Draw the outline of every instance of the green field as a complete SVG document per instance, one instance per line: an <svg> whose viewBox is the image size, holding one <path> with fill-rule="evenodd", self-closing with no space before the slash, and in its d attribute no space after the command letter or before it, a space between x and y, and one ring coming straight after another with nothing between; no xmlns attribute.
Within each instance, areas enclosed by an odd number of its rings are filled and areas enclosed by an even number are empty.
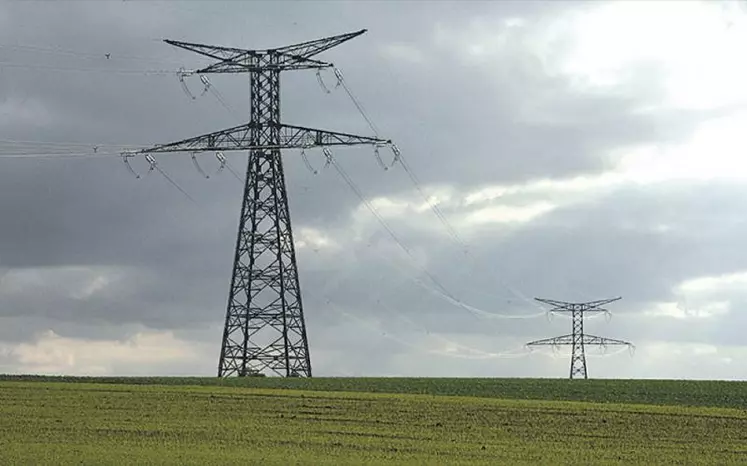
<svg viewBox="0 0 747 466"><path fill-rule="evenodd" d="M183 377L62 377L0 375L0 381L31 381L153 385L180 385L219 386L274 389L412 394L483 397L508 399L582 401L605 403L625 403L736 408L747 409L747 382L710 381L646 380L615 380L593 379L588 380L497 378L302 378L255 377L241 378Z"/></svg>
<svg viewBox="0 0 747 466"><path fill-rule="evenodd" d="M747 416L744 383L715 382L483 379L300 379L252 378L221 380L212 378L94 379L67 379L3 377L1 382L0 464L465 464L747 464ZM542 397L550 399L591 399L605 402L541 401Z"/></svg>

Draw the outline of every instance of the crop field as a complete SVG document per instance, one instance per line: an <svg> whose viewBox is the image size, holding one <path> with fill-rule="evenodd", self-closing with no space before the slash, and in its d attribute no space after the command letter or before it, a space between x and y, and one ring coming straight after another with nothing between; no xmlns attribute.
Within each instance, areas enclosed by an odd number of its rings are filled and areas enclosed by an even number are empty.
<svg viewBox="0 0 747 466"><path fill-rule="evenodd" d="M0 383L0 464L465 464L747 464L747 411L742 407L720 407L502 399L499 391L509 392L510 384L497 378L500 389L475 389L481 396L452 396L436 394L368 393L372 388L382 392L400 387L416 393L428 379L388 379L231 379L97 379L100 383L19 378L6 377ZM585 390L600 391L606 386L600 381L531 381L516 379L517 386L555 382L557 387L575 387L566 391L573 398ZM699 403L733 405L744 384L726 384L712 403L693 395L698 390L686 389L687 396ZM647 389L648 381L609 381L607 387L637 385L640 397L650 399L657 389ZM457 379L431 379L431 391L457 390ZM312 390L287 389L289 383L318 385ZM637 392L629 387L618 391L627 399ZM279 384L286 388L255 388L260 384ZM480 387L477 381L466 379L463 384ZM336 381L338 391L324 390ZM707 387L715 382L693 382ZM358 391L350 391L359 380Z"/></svg>
<svg viewBox="0 0 747 466"><path fill-rule="evenodd" d="M0 381L29 381L153 385L186 385L305 390L462 396L510 399L572 401L716 407L747 409L747 382L655 380L618 380L592 379L588 380L497 378L301 378L256 377L236 378L195 377L64 377L0 375Z"/></svg>

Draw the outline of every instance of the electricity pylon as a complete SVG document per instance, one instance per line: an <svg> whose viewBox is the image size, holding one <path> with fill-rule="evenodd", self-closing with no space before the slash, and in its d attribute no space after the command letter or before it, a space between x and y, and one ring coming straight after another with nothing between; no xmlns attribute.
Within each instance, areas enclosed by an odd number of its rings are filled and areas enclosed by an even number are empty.
<svg viewBox="0 0 747 466"><path fill-rule="evenodd" d="M572 345L572 350L570 370L570 379L580 376L587 380L587 368L585 354L585 345L613 346L624 345L632 347L631 343L625 341L585 334L583 325L585 313L598 312L610 313L609 311L600 307L604 305L622 299L618 298L581 303L571 303L545 299L534 298L538 301L555 306L550 312L572 313L572 334L529 342L526 346L549 346Z"/></svg>
<svg viewBox="0 0 747 466"><path fill-rule="evenodd" d="M392 141L285 124L280 120L280 72L288 70L321 70L335 65L311 58L367 31L354 32L273 49L251 50L164 40L169 44L215 59L214 63L201 69L182 74L235 73L248 73L250 86L250 121L246 124L176 142L124 154L124 160L136 154L145 154L153 169L155 162L151 153L216 151L216 156L224 163L222 151L249 151L245 185L217 377L254 375L268 370L280 376L312 376L312 372L281 153L281 149L299 149L323 147L329 161L328 146L372 145L377 146L390 145Z"/></svg>

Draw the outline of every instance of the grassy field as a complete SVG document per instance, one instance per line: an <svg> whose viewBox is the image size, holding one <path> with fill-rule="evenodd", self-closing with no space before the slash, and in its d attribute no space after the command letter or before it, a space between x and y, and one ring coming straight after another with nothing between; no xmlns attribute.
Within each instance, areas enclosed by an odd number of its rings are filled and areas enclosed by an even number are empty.
<svg viewBox="0 0 747 466"><path fill-rule="evenodd" d="M179 385L185 380L169 379L171 385L153 384L154 379L142 379L136 384L56 382L0 381L0 464L399 464L747 464L747 413L744 409L555 401L496 399L497 391L477 390L483 397L255 388L208 385L209 379L194 379L190 385ZM279 384L278 379L245 379L227 384ZM442 391L455 390L456 380L431 382L430 391L443 382ZM360 391L377 384L376 380L362 379ZM583 380L573 390L597 386ZM391 379L382 379L378 388L385 392ZM641 393L657 393L643 387L650 382L638 382ZM416 379L406 388L416 392L421 379ZM320 379L317 389L335 379ZM725 390L719 399L735 396ZM354 384L354 379L338 379L346 384Z"/></svg>
<svg viewBox="0 0 747 466"><path fill-rule="evenodd" d="M583 401L602 403L623 403L736 408L747 409L747 382L654 380L613 380L593 379L589 380L496 378L329 378L262 378L168 377L64 377L0 375L0 381L32 381L94 383L150 385L154 384L171 385L221 386L254 388L383 393L418 394L536 400Z"/></svg>

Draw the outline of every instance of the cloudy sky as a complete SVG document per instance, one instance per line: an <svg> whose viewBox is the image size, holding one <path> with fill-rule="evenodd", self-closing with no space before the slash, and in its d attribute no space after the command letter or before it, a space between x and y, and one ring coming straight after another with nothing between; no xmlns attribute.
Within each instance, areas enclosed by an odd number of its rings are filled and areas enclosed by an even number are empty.
<svg viewBox="0 0 747 466"><path fill-rule="evenodd" d="M177 140L246 122L249 103L246 75L209 76L215 92L205 92L197 76L185 80L193 100L180 85L175 70L207 64L201 57L162 43L163 38L247 48L269 48L366 28L368 33L318 57L335 63L383 136L395 140L420 183L416 186L399 164L382 171L371 148L338 149L333 154L411 255L406 254L318 151L306 153L318 175L308 170L297 151L284 156L314 375L321 376L568 376L569 348L527 351L524 342L570 333L570 319L548 315L531 297L584 301L623 296L607 308L614 314L587 320L588 333L634 342L636 351L588 348L590 377L746 379L744 329L747 325L747 227L745 223L747 124L747 8L740 2L396 2L392 1L152 2L130 0L102 2L2 2L0 10L0 373L215 375L243 185L207 153L199 157L205 180L186 154L159 155L159 165L194 201L136 159L137 180L114 154L121 149ZM286 123L371 135L371 130L341 87L326 95L313 72L289 72L283 76L282 113ZM243 175L247 155L229 154L230 167ZM427 274L436 278L458 302L445 300ZM79 158L37 157L57 153L89 154ZM335 88L332 72L323 73L327 87ZM436 204L447 220L433 214Z"/></svg>

